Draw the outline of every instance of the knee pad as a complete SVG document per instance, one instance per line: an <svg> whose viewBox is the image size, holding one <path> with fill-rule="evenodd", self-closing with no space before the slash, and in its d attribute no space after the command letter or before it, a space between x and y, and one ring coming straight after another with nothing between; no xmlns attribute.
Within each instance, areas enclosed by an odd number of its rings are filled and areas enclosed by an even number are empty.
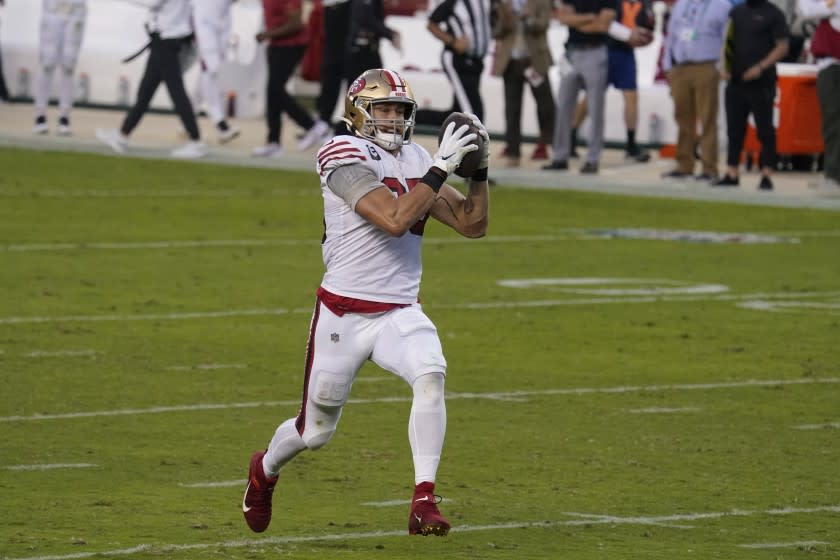
<svg viewBox="0 0 840 560"><path fill-rule="evenodd" d="M309 400L312 406L307 406L307 416L304 429L301 437L308 448L314 450L323 447L331 438L334 433L344 405L348 399L351 382L344 376L321 370L314 373L310 386Z"/></svg>
<svg viewBox="0 0 840 560"><path fill-rule="evenodd" d="M445 376L441 373L428 373L417 378L412 386L415 404L422 407L437 407L444 399L444 394Z"/></svg>

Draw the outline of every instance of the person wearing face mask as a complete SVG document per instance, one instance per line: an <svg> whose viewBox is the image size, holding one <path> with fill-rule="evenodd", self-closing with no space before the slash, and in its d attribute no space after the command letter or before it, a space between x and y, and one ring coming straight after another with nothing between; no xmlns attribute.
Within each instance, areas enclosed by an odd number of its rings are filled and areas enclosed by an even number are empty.
<svg viewBox="0 0 840 560"><path fill-rule="evenodd" d="M738 167L746 133L748 116L752 113L755 123L757 134L762 146L760 157L761 178L758 189L766 191L772 190L773 186L770 175L776 164L776 132L773 123L773 107L776 91L777 78L775 64L786 56L788 49L788 29L783 11L766 0L748 0L732 9L722 56L721 71L722 78L728 81L725 92L725 103L728 141L726 175L712 185L720 187L739 186Z"/></svg>

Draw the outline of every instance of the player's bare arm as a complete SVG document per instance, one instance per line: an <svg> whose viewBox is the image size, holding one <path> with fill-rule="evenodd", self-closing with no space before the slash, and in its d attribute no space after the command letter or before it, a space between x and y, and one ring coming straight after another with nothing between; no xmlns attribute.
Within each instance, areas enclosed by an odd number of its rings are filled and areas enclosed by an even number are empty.
<svg viewBox="0 0 840 560"><path fill-rule="evenodd" d="M409 228L429 212L435 201L435 194L431 187L419 185L403 196L394 197L392 193L385 185L370 192L362 197L356 204L355 211L371 223L393 236L403 236Z"/></svg>
<svg viewBox="0 0 840 560"><path fill-rule="evenodd" d="M437 220L449 226L463 236L470 238L480 238L486 234L488 224L489 206L489 190L487 180L483 181L469 181L469 188L466 196L452 186L447 184L442 187L431 209L431 216Z"/></svg>

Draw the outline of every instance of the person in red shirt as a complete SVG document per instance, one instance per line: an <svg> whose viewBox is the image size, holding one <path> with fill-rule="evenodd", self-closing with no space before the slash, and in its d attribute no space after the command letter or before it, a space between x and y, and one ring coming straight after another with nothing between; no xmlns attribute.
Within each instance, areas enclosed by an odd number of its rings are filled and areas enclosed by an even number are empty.
<svg viewBox="0 0 840 560"><path fill-rule="evenodd" d="M266 120L268 131L266 145L254 148L253 155L259 157L282 157L281 136L281 118L283 111L306 132L299 142L299 149L305 149L322 137L329 127L321 121L315 121L305 109L286 91L286 84L303 57L308 40L308 33L302 17L302 0L263 0L265 29L256 34L256 40L261 43L268 42L267 52L268 75L266 97Z"/></svg>

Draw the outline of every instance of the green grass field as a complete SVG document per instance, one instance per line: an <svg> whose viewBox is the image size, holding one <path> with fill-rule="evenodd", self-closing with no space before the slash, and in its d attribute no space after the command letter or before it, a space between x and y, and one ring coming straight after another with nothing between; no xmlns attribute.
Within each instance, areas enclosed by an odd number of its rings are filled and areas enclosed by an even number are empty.
<svg viewBox="0 0 840 560"><path fill-rule="evenodd" d="M448 431L438 482L442 511L455 526L447 538L408 537L406 526L413 474L406 432L410 392L402 382L369 364L360 373L336 436L324 450L303 454L280 474L272 525L262 536L249 533L239 510L249 456L266 445L278 423L297 412L310 314L321 273L321 200L316 176L309 173L0 149L0 498L0 556L3 560L275 558L757 559L840 557L840 217L837 212L745 206L501 187L492 191L490 234L480 241L462 239L435 222L426 227L422 300L438 328L448 357Z"/></svg>

